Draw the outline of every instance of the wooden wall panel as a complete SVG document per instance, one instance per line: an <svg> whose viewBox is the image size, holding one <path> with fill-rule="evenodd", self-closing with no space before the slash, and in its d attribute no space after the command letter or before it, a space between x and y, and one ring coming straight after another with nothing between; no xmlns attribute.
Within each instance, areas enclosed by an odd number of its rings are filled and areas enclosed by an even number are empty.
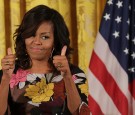
<svg viewBox="0 0 135 115"><path fill-rule="evenodd" d="M23 17L26 12L26 1L24 0L20 0L20 19L22 20Z"/></svg>
<svg viewBox="0 0 135 115"><path fill-rule="evenodd" d="M11 19L10 12L10 0L4 0L4 9L5 23L5 39L6 43L5 46L6 44L6 49L5 50L9 47L11 46L11 39L10 41L11 35L11 21L10 17Z"/></svg>

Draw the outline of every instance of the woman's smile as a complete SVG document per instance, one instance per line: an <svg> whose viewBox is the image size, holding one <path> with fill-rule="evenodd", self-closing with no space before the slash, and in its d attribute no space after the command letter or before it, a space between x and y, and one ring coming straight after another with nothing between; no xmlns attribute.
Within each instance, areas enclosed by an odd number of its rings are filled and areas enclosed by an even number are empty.
<svg viewBox="0 0 135 115"><path fill-rule="evenodd" d="M43 51L43 48L36 47L32 47L29 49L33 52L39 52Z"/></svg>

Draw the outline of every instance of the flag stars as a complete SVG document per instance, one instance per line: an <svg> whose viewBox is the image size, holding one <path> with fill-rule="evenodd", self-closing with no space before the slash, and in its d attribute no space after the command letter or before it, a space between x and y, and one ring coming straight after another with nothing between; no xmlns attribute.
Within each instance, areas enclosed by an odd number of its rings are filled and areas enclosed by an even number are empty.
<svg viewBox="0 0 135 115"><path fill-rule="evenodd" d="M129 34L126 35L127 40L129 40Z"/></svg>
<svg viewBox="0 0 135 115"><path fill-rule="evenodd" d="M130 20L128 18L127 22L129 26L130 23Z"/></svg>
<svg viewBox="0 0 135 115"><path fill-rule="evenodd" d="M129 10L131 10L131 5L129 5Z"/></svg>
<svg viewBox="0 0 135 115"><path fill-rule="evenodd" d="M132 41L134 44L135 46L135 37Z"/></svg>
<svg viewBox="0 0 135 115"><path fill-rule="evenodd" d="M135 68L133 67L128 69L130 72L135 72Z"/></svg>
<svg viewBox="0 0 135 115"><path fill-rule="evenodd" d="M104 17L106 21L109 20L110 20L110 14L108 14L106 13Z"/></svg>
<svg viewBox="0 0 135 115"><path fill-rule="evenodd" d="M129 49L125 48L124 51L124 52L126 55L129 54Z"/></svg>
<svg viewBox="0 0 135 115"><path fill-rule="evenodd" d="M135 58L135 53L134 51L131 55L134 60Z"/></svg>
<svg viewBox="0 0 135 115"><path fill-rule="evenodd" d="M108 3L110 5L114 4L113 3L112 0L108 0L107 4Z"/></svg>
<svg viewBox="0 0 135 115"><path fill-rule="evenodd" d="M113 35L115 38L119 37L119 32L115 31L113 34Z"/></svg>
<svg viewBox="0 0 135 115"><path fill-rule="evenodd" d="M119 9L120 8L124 5L122 5L123 2L122 1L118 1L119 2L115 5L117 5Z"/></svg>
<svg viewBox="0 0 135 115"><path fill-rule="evenodd" d="M118 17L114 20L118 23L122 22L121 21L121 17L117 16Z"/></svg>

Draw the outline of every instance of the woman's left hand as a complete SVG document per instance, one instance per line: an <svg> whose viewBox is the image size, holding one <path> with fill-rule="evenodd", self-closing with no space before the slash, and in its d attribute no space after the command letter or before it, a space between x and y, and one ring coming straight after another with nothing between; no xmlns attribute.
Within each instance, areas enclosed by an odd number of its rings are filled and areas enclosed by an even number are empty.
<svg viewBox="0 0 135 115"><path fill-rule="evenodd" d="M61 55L57 55L53 57L53 62L58 71L61 71L61 75L65 76L63 77L70 76L71 76L71 71L70 70L68 61L66 56L65 56L67 48L67 46L65 46L62 48Z"/></svg>

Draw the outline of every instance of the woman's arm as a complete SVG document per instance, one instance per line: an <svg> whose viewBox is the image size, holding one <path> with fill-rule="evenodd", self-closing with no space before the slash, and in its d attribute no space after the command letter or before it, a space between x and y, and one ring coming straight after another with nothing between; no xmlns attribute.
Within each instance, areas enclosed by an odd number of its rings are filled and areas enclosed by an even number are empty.
<svg viewBox="0 0 135 115"><path fill-rule="evenodd" d="M68 107L71 113L73 114L74 112L74 115L78 115L79 113L79 107L81 103L81 99L78 92L75 84L73 80L71 75L66 76L68 75L64 76L65 88L66 88L67 100Z"/></svg>
<svg viewBox="0 0 135 115"><path fill-rule="evenodd" d="M7 107L8 96L9 88L9 84L10 78L6 76L2 76L2 78L0 86L0 115L4 115L5 111L6 113Z"/></svg>
<svg viewBox="0 0 135 115"><path fill-rule="evenodd" d="M69 77L72 79L68 80L69 79L64 80L65 82L66 91L69 92L70 95L67 95L67 99L68 107L69 108L72 107L69 111L73 113L72 114L73 115L90 115L90 110L87 104L88 104L88 100L87 102L88 96L88 87L87 80L84 73L82 73L84 72L77 67L73 66L70 68L74 70L72 72L74 73L72 77ZM75 87L72 87L72 84L69 84L72 82L73 83ZM72 106L71 107L72 102L74 104L73 107ZM79 99L78 97L80 97L80 101ZM72 80L71 81L71 82L68 81ZM75 73L78 72L80 73ZM67 87L66 85L67 82ZM75 108L76 106L76 110ZM72 111L73 110L74 110L73 112Z"/></svg>
<svg viewBox="0 0 135 115"><path fill-rule="evenodd" d="M14 69L15 63L14 65L15 61L15 56L16 55L12 54L11 48L8 48L7 53L7 55L1 60L2 72L3 72L1 76L2 76L0 86L0 115L4 115L5 111L6 112L8 100L9 86L10 79Z"/></svg>
<svg viewBox="0 0 135 115"><path fill-rule="evenodd" d="M67 104L68 108L73 115L74 112L74 115L78 115L79 113L79 105L81 104L81 100L78 92L74 82L72 79L72 75L70 70L68 61L65 55L66 53L67 46L65 46L62 48L61 55L62 56L54 56L53 58L53 62L58 71L61 71L61 76L62 74L65 84L65 85L67 96Z"/></svg>
<svg viewBox="0 0 135 115"><path fill-rule="evenodd" d="M62 56L58 55L53 57L53 62L58 71L60 71L65 83L65 87L67 95L67 104L68 108L73 115L79 115L80 113L79 114L79 110L81 103L81 98L78 91L76 86L72 78L72 76L68 61L66 55L65 57L67 47L65 46L62 48L61 55ZM88 108L87 108L88 110L90 109Z"/></svg>

